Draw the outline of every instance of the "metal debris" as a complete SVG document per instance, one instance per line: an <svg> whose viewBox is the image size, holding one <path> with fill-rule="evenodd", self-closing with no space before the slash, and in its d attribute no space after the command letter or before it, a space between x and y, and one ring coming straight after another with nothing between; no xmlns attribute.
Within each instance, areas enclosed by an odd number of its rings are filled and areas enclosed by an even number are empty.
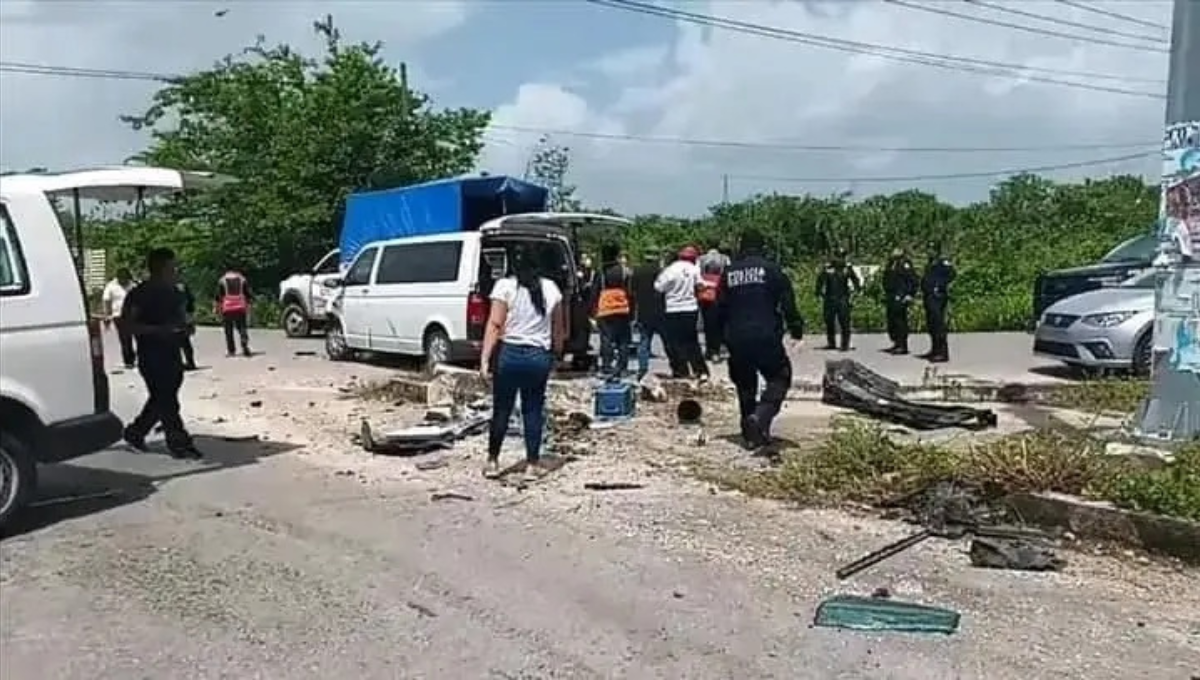
<svg viewBox="0 0 1200 680"><path fill-rule="evenodd" d="M646 486L640 483L632 482L588 482L583 485L586 490L599 491L632 490L642 489Z"/></svg>
<svg viewBox="0 0 1200 680"><path fill-rule="evenodd" d="M962 406L941 405L910 401L900 395L900 385L852 360L836 360L827 362L822 384L822 401L828 404L849 408L867 415L894 422L918 430L928 430L951 427L982 429L997 426L997 416L993 411Z"/></svg>
<svg viewBox="0 0 1200 680"><path fill-rule="evenodd" d="M457 492L436 492L431 495L431 501L455 500L468 501L475 501L474 497L469 495Z"/></svg>

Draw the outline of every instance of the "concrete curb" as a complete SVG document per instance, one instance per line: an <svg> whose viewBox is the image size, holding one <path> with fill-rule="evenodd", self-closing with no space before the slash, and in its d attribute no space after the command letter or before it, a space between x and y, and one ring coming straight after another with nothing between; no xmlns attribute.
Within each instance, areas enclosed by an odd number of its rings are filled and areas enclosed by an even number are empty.
<svg viewBox="0 0 1200 680"><path fill-rule="evenodd" d="M1107 503L1090 501L1067 495L1052 493L1013 494L1004 501L1024 521L1037 526L1067 529L1081 539L1111 541L1138 547L1147 551L1177 558L1190 564L1200 565L1200 523L1183 519L1121 509Z"/></svg>

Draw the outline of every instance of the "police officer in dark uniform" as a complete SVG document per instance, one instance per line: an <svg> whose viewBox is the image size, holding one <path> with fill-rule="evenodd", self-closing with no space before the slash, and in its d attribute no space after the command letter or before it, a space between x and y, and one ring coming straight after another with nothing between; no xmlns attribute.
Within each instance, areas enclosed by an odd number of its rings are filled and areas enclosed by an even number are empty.
<svg viewBox="0 0 1200 680"><path fill-rule="evenodd" d="M861 289L861 282L852 267L847 263L845 250L839 249L818 276L816 284L816 295L823 300L823 313L827 339L826 350L839 349L835 342L840 331L840 351L848 351L850 347L851 329L850 325L851 311L851 295Z"/></svg>
<svg viewBox="0 0 1200 680"><path fill-rule="evenodd" d="M949 360L947 315L949 298L949 288L956 276L956 271L950 261L943 255L939 244L931 244L929 260L921 280L921 289L926 323L931 343L929 352L920 356L931 362L942 363Z"/></svg>
<svg viewBox="0 0 1200 680"><path fill-rule="evenodd" d="M897 248L892 251L891 257L883 273L882 282L885 299L887 333L893 345L885 351L894 354L903 355L908 353L909 321L909 307L917 292L919 284L918 277L911 262L902 248Z"/></svg>
<svg viewBox="0 0 1200 680"><path fill-rule="evenodd" d="M187 332L180 339L184 368L187 372L197 370L194 347L191 339L195 332L194 316L195 312L195 297L187 283L180 279L176 285L187 326Z"/></svg>
<svg viewBox="0 0 1200 680"><path fill-rule="evenodd" d="M780 410L792 380L792 366L784 342L785 330L797 342L803 337L804 322L796 307L792 284L781 268L763 255L764 238L757 230L748 230L742 234L740 251L722 274L717 300L716 319L727 349L729 375L736 388L741 418L741 432L747 447L756 449L769 443L771 422ZM760 396L758 391L759 375L766 385Z"/></svg>
<svg viewBox="0 0 1200 680"><path fill-rule="evenodd" d="M124 440L136 450L146 450L145 438L156 424L161 424L172 456L179 458L199 458L200 454L184 426L180 412L179 391L183 382L184 368L180 343L188 331L188 322L176 283L175 255L169 248L156 248L148 256L149 278L130 291L122 308L122 321L136 338L138 368L145 382L148 396L142 411L124 430Z"/></svg>

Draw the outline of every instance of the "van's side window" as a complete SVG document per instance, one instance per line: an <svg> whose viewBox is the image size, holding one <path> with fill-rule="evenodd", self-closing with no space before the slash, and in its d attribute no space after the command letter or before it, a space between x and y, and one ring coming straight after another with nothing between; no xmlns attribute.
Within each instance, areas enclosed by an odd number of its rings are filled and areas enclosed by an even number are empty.
<svg viewBox="0 0 1200 680"><path fill-rule="evenodd" d="M347 272L343 280L343 285L348 286L367 285L370 281L370 276L379 251L379 248L371 248L368 250L361 252Z"/></svg>
<svg viewBox="0 0 1200 680"><path fill-rule="evenodd" d="M462 241L437 242L408 244L400 244L385 246L376 279L377 284L422 283L452 282L457 280L462 247Z"/></svg>
<svg viewBox="0 0 1200 680"><path fill-rule="evenodd" d="M25 262L15 230L5 205L0 204L0 295L8 296L13 295L22 295L29 292L29 280Z"/></svg>

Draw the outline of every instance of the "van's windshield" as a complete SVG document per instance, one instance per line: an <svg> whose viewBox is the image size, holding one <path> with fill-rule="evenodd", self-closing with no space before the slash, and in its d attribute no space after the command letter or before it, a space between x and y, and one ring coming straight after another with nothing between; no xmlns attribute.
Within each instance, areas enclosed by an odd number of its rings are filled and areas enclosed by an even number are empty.
<svg viewBox="0 0 1200 680"><path fill-rule="evenodd" d="M1130 239L1120 244L1102 258L1102 262L1107 263L1134 262L1147 262L1153 259L1158 247L1158 239L1152 235L1147 234Z"/></svg>

